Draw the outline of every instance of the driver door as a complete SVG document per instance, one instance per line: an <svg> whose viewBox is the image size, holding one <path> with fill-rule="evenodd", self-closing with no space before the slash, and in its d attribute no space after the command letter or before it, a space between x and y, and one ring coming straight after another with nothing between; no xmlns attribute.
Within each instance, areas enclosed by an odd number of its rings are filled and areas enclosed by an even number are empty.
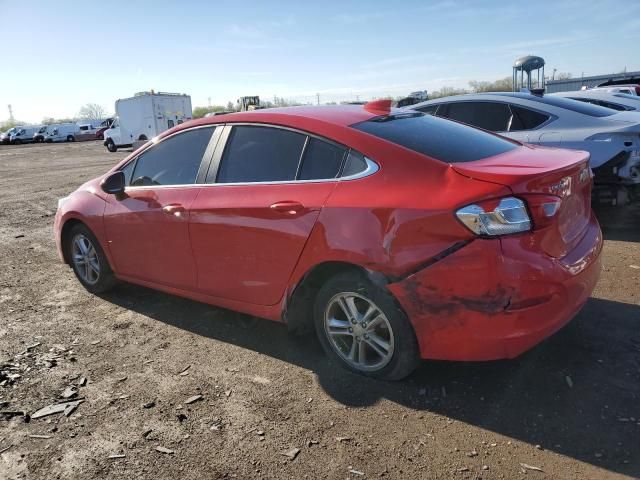
<svg viewBox="0 0 640 480"><path fill-rule="evenodd" d="M114 196L109 196L104 215L104 222L108 245L113 259L116 273L122 276L184 289L196 287L196 271L189 238L189 210L201 187L197 181L210 156L213 131L216 127L205 127L183 131L164 139L156 145L146 150L124 167L126 187L124 198L118 199Z"/></svg>

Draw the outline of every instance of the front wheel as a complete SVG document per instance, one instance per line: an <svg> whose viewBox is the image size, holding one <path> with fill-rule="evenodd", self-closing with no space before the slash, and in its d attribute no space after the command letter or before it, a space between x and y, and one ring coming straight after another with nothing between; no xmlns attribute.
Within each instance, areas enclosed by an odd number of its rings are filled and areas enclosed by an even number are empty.
<svg viewBox="0 0 640 480"><path fill-rule="evenodd" d="M106 146L109 152L113 153L117 152L117 147L113 141L114 140L109 139L106 144Z"/></svg>
<svg viewBox="0 0 640 480"><path fill-rule="evenodd" d="M68 141L66 142L73 142L75 141L75 137L71 135L69 135L66 140Z"/></svg>
<svg viewBox="0 0 640 480"><path fill-rule="evenodd" d="M110 289L115 285L116 281L107 259L98 241L91 231L84 224L78 224L73 227L67 238L65 246L68 258L75 274L79 281L86 289L92 293L101 293Z"/></svg>
<svg viewBox="0 0 640 480"><path fill-rule="evenodd" d="M374 284L358 273L344 273L331 278L320 290L316 298L314 316L317 334L324 349L332 359L351 371L372 377L388 380L399 380L409 375L417 366L419 362L418 346L414 331L405 314L396 304L390 293L385 289Z"/></svg>

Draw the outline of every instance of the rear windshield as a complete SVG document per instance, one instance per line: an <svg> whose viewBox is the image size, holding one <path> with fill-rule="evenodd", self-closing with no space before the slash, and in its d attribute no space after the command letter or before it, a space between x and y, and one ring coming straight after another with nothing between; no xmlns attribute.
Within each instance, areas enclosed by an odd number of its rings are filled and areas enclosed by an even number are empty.
<svg viewBox="0 0 640 480"><path fill-rule="evenodd" d="M594 117L605 117L617 113L617 111L607 108L587 103L579 102L569 98L554 96L540 96L523 93L505 93L501 92L496 95L505 96L509 96L549 105L573 111L582 114Z"/></svg>
<svg viewBox="0 0 640 480"><path fill-rule="evenodd" d="M510 141L471 127L423 113L412 113L377 117L351 126L354 128L444 162L449 163L469 162L501 154L516 149L518 145Z"/></svg>

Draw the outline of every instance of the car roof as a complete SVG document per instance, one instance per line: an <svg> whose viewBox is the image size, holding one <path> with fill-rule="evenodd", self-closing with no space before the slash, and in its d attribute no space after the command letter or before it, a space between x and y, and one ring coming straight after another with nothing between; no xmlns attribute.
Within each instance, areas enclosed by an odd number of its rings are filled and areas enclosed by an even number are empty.
<svg viewBox="0 0 640 480"><path fill-rule="evenodd" d="M224 114L204 118L189 122L188 126L240 122L248 122L285 124L295 124L298 119L304 119L341 126L347 126L373 118L383 112L374 112L366 110L364 105L336 105L334 106L307 106L261 109L257 110Z"/></svg>

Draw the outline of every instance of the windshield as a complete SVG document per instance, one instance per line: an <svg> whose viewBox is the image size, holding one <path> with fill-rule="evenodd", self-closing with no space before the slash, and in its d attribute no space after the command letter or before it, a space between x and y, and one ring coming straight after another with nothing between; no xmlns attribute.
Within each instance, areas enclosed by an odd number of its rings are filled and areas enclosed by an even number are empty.
<svg viewBox="0 0 640 480"><path fill-rule="evenodd" d="M438 160L448 163L469 162L501 154L517 148L519 144L489 133L451 121L425 114L415 113L377 117L351 126L354 128L410 149Z"/></svg>

